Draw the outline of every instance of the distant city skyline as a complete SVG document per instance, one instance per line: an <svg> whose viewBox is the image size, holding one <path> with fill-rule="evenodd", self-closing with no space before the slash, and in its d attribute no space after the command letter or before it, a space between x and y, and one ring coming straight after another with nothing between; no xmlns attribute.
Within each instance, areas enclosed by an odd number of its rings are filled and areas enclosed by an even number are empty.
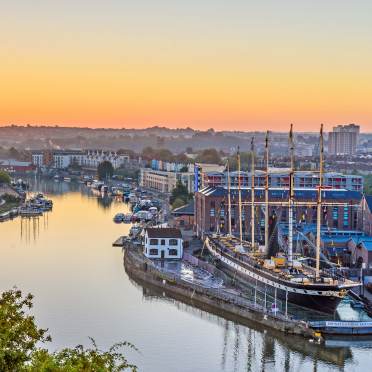
<svg viewBox="0 0 372 372"><path fill-rule="evenodd" d="M135 2L122 0L57 2L42 0L35 2L15 0L2 4L2 21L0 25L1 96L0 105L0 125L19 124L127 128L145 128L157 125L172 128L183 128L248 131L260 130L287 131L290 123L294 123L296 131L318 131L320 123L324 123L326 132L339 124L357 123L363 132L372 132L372 73L370 67L372 63L372 25L370 18L372 3L364 1L328 0L323 2L286 0L244 1L207 0L203 1L139 0Z"/></svg>

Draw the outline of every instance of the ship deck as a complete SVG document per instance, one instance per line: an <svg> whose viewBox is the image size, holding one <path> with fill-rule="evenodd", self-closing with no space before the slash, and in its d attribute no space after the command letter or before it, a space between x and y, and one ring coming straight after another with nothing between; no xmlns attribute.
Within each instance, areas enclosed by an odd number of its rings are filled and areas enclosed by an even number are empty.
<svg viewBox="0 0 372 372"><path fill-rule="evenodd" d="M311 287L320 285L325 286L344 288L351 288L360 284L342 277L331 271L321 270L319 278L317 280L315 273L315 269L296 260L296 265L292 267L289 267L285 259L285 264L281 265L277 265L270 267L265 267L265 261L267 258L260 250L253 248L250 243L245 241L241 242L236 237L226 236L220 236L209 238L221 251L239 261L255 267L257 269L286 282L294 284L299 284Z"/></svg>

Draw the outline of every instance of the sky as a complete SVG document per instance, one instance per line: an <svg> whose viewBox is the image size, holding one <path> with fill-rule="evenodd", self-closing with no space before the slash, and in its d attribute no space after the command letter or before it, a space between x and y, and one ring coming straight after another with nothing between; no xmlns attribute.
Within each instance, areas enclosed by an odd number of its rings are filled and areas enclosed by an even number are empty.
<svg viewBox="0 0 372 372"><path fill-rule="evenodd" d="M25 124L128 128L142 128L155 125L223 130L287 130L291 122L297 130L316 131L323 122L327 130L336 124L359 123L363 132L372 132L372 1L368 0L157 0L11 0L0 0L0 125Z"/></svg>

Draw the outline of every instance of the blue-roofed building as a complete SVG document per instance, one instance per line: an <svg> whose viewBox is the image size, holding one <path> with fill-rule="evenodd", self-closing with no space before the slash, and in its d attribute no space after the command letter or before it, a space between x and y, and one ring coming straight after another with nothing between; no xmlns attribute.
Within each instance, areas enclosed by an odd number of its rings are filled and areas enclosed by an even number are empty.
<svg viewBox="0 0 372 372"><path fill-rule="evenodd" d="M352 265L353 264L359 267L361 267L363 263L367 269L372 269L372 236L364 236L360 237L354 237L349 240L348 244L348 248L351 254Z"/></svg>

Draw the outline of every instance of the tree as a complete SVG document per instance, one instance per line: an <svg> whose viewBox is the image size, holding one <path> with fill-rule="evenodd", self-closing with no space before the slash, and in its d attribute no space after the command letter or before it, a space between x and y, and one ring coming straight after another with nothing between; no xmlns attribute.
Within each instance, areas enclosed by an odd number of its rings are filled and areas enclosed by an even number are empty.
<svg viewBox="0 0 372 372"><path fill-rule="evenodd" d="M0 170L0 184L10 184L11 180L11 179L8 173L4 171Z"/></svg>
<svg viewBox="0 0 372 372"><path fill-rule="evenodd" d="M189 202L192 198L192 194L189 193L187 187L183 185L181 181L178 181L175 188L172 191L170 198L170 205L171 203L174 209L175 207L175 203L180 204L180 202L182 202L181 206Z"/></svg>
<svg viewBox="0 0 372 372"><path fill-rule="evenodd" d="M109 161L103 161L98 165L97 172L99 180L103 180L111 178L114 172L114 169L112 163Z"/></svg>
<svg viewBox="0 0 372 372"><path fill-rule="evenodd" d="M46 335L47 330L39 329L36 325L33 316L26 314L25 310L31 309L33 297L30 293L24 299L20 290L12 290L11 291L3 292L0 299L0 371L17 371L22 369L20 368L32 359L32 353L36 351L36 343L50 341L50 336Z"/></svg>
<svg viewBox="0 0 372 372"><path fill-rule="evenodd" d="M195 160L196 162L214 164L221 164L222 160L220 155L218 151L216 149L212 148L208 149L206 149L199 153Z"/></svg>
<svg viewBox="0 0 372 372"><path fill-rule="evenodd" d="M136 372L138 367L129 363L124 355L119 350L125 346L137 350L132 344L125 342L115 344L107 351L100 350L93 339L91 339L93 347L85 348L81 345L50 353L45 349L38 347L37 344L52 341L46 330L38 328L33 317L29 312L33 305L33 296L29 294L23 298L21 291L15 289L1 293L0 301L0 370L4 372L22 371L27 372L77 372L84 371L88 372L99 371L117 372L128 370Z"/></svg>
<svg viewBox="0 0 372 372"><path fill-rule="evenodd" d="M9 156L12 158L17 159L19 159L20 155L18 151L18 150L13 147L11 147L8 152L9 152Z"/></svg>

